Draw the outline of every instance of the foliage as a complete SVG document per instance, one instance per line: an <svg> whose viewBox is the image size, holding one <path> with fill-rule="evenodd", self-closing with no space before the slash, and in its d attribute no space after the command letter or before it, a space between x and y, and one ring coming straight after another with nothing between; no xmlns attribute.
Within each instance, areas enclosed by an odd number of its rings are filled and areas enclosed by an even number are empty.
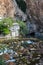
<svg viewBox="0 0 43 65"><path fill-rule="evenodd" d="M5 25L9 27L12 26L13 22L14 22L12 18L10 17L6 18L4 18L1 22Z"/></svg>
<svg viewBox="0 0 43 65"><path fill-rule="evenodd" d="M22 21L17 21L18 25L19 23L20 29L20 33L22 36L26 36L27 33L28 35L28 30L26 24Z"/></svg>
<svg viewBox="0 0 43 65"><path fill-rule="evenodd" d="M6 35L10 33L9 27L10 28L14 22L12 18L8 17L9 18L6 18L1 21L0 22L0 34ZM15 22L19 23L20 29L20 33L22 36L26 36L26 35L28 32L26 25L23 21L17 21Z"/></svg>
<svg viewBox="0 0 43 65"><path fill-rule="evenodd" d="M7 18L6 18L1 21L0 22L0 33L5 35L10 33L9 27L10 28L11 27L13 23L13 19L9 17Z"/></svg>
<svg viewBox="0 0 43 65"><path fill-rule="evenodd" d="M4 60L0 59L0 65L5 65L5 64Z"/></svg>
<svg viewBox="0 0 43 65"><path fill-rule="evenodd" d="M1 57L0 55L0 65L6 65L4 60L2 55Z"/></svg>

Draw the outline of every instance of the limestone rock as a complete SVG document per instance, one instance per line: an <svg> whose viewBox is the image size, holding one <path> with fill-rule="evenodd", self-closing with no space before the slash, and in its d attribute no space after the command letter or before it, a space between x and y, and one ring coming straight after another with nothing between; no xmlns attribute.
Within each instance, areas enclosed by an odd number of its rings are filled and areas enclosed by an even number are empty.
<svg viewBox="0 0 43 65"><path fill-rule="evenodd" d="M13 17L14 15L14 11L15 11L14 7L13 2L12 0L0 0L0 17L8 17L6 16Z"/></svg>
<svg viewBox="0 0 43 65"><path fill-rule="evenodd" d="M30 18L31 22L35 24L38 30L43 29L43 0L26 0L27 8L27 16Z"/></svg>

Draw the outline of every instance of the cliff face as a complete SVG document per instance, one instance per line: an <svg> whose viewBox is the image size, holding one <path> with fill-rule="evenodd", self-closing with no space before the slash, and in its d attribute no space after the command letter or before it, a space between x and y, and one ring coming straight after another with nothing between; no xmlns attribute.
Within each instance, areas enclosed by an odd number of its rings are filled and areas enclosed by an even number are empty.
<svg viewBox="0 0 43 65"><path fill-rule="evenodd" d="M27 15L30 19L32 22L33 23L35 24L38 29L43 29L43 0L26 0L27 8Z"/></svg>
<svg viewBox="0 0 43 65"><path fill-rule="evenodd" d="M13 1L11 0L0 0L0 17L7 17L8 16L13 17L14 15L14 8Z"/></svg>
<svg viewBox="0 0 43 65"><path fill-rule="evenodd" d="M16 5L15 5L16 6L15 9L16 9L16 17L24 21L26 21L29 30L37 32L36 31L43 32L43 0L22 0L22 3L21 3L21 0L14 0L14 5L16 1ZM23 11L25 11L25 13ZM24 6L24 5L26 5ZM21 4L20 3L21 3ZM17 6L16 5L17 5ZM25 9L24 9L25 8Z"/></svg>
<svg viewBox="0 0 43 65"><path fill-rule="evenodd" d="M22 19L20 20L24 19L23 20L27 17L26 16L21 10L18 6L17 2L15 1L17 0L0 0L0 17L3 17L1 18L6 17L12 17L16 18L17 19ZM15 16L16 17L14 17L14 16Z"/></svg>
<svg viewBox="0 0 43 65"><path fill-rule="evenodd" d="M0 17L14 17L15 19L19 19L19 20L26 21L29 30L30 29L31 31L35 31L38 30L38 31L43 31L43 0L0 0ZM23 3L20 2L22 1ZM22 11L23 8L23 11ZM26 12L24 13L24 12ZM21 3L21 4L20 3ZM24 9L25 8L25 9ZM15 17L14 16L15 16Z"/></svg>

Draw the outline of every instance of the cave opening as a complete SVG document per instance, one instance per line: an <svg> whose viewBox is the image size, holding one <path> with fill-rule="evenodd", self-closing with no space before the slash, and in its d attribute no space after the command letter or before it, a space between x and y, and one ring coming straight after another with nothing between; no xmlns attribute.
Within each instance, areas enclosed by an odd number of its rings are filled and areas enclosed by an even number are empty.
<svg viewBox="0 0 43 65"><path fill-rule="evenodd" d="M16 0L18 6L25 14L26 10L26 4L24 0Z"/></svg>

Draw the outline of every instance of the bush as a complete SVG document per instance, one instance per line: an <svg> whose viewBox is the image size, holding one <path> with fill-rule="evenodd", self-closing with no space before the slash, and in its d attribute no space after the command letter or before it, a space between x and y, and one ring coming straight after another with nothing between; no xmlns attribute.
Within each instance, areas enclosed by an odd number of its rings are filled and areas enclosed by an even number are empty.
<svg viewBox="0 0 43 65"><path fill-rule="evenodd" d="M5 64L4 60L0 60L0 65L5 65Z"/></svg>
<svg viewBox="0 0 43 65"><path fill-rule="evenodd" d="M20 35L24 36L25 38L26 34L28 34L28 30L26 25L27 24L22 21L17 21L18 25L19 23L20 29Z"/></svg>
<svg viewBox="0 0 43 65"><path fill-rule="evenodd" d="M12 18L9 17L4 19L0 22L0 33L4 35L6 35L10 33L9 27L10 28L14 22ZM28 32L26 24L22 21L14 21L17 22L19 24L20 28L20 35L25 36L26 36L27 33L28 35Z"/></svg>
<svg viewBox="0 0 43 65"><path fill-rule="evenodd" d="M10 32L9 28L12 26L13 22L14 22L12 18L8 17L9 18L6 18L1 21L0 22L0 34L6 35L10 33Z"/></svg>
<svg viewBox="0 0 43 65"><path fill-rule="evenodd" d="M2 56L0 56L0 65L6 65L4 60Z"/></svg>

